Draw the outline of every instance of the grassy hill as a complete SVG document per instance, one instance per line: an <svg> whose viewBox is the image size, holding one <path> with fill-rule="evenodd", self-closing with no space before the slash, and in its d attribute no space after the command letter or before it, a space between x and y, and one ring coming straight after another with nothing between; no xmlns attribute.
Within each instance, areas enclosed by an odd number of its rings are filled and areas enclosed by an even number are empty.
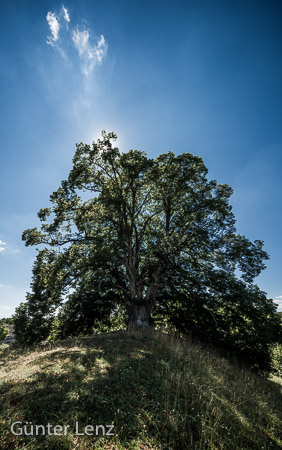
<svg viewBox="0 0 282 450"><path fill-rule="evenodd" d="M0 371L0 412L0 449L7 449L157 449L277 449L282 447L282 386L232 365L212 352L190 343L159 333L146 334L140 333L117 332L92 337L71 339L23 353L15 350L2 353ZM29 423L26 430L29 434L33 423L35 435L35 425L44 425L46 436L42 435L43 427L38 429L39 436L14 436L10 429L13 422ZM78 432L83 433L87 424L94 427L85 429L94 436L76 435L76 421ZM53 434L55 425L68 426L67 430L56 428L57 436ZM114 435L102 436L103 431L109 432L112 423ZM99 436L95 436L97 424L106 426L97 428ZM23 425L19 424L15 429L19 433Z"/></svg>

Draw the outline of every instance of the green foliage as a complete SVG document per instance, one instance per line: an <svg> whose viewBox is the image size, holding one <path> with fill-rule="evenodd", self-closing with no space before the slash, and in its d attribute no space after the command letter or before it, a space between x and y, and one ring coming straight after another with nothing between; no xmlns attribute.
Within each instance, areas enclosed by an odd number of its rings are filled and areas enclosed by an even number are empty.
<svg viewBox="0 0 282 450"><path fill-rule="evenodd" d="M48 309L46 313L46 309L39 299L34 298L31 294L27 294L27 303L22 303L16 308L16 312L14 316L16 344L23 347L27 347L46 339L47 339L51 330L53 321L55 316L50 314Z"/></svg>
<svg viewBox="0 0 282 450"><path fill-rule="evenodd" d="M52 250L44 249L39 251L33 267L32 289L32 293L28 293L26 297L26 302L19 305L13 318L15 330L16 344L26 347L47 339L51 331L53 322L56 316L57 309L61 303L64 292L63 287L63 276L61 268L63 259L61 254Z"/></svg>
<svg viewBox="0 0 282 450"><path fill-rule="evenodd" d="M280 343L276 343L273 345L271 354L272 360L272 372L276 375L282 378L282 343L280 340ZM282 327L282 311L278 311L280 312L277 312L277 317L280 322L281 329Z"/></svg>
<svg viewBox="0 0 282 450"><path fill-rule="evenodd" d="M272 300L267 298L264 292L260 291L257 286L250 286L234 277L227 278L224 274L218 274L209 277L209 293L204 288L204 280L197 286L190 286L189 290L178 292L174 290L166 294L166 298L160 299L159 306L156 310L156 317L159 322L166 318L167 322L174 326L175 330L183 334L199 340L207 345L218 347L223 355L233 358L237 358L240 362L259 372L269 372L272 367L272 359L271 350L274 342L282 342L282 328Z"/></svg>
<svg viewBox="0 0 282 450"><path fill-rule="evenodd" d="M9 334L9 329L6 324L7 323L2 322L1 324L0 322L0 340L4 340Z"/></svg>
<svg viewBox="0 0 282 450"><path fill-rule="evenodd" d="M275 344L272 349L272 363L273 373L282 378L282 344Z"/></svg>
<svg viewBox="0 0 282 450"><path fill-rule="evenodd" d="M0 320L0 325L6 324L7 325L13 325L13 318L3 318L1 319Z"/></svg>
<svg viewBox="0 0 282 450"><path fill-rule="evenodd" d="M94 333L104 332L122 329L126 327L125 313L120 295L114 292L110 292L102 294L98 294L93 288L88 290L86 288L86 283L70 295L67 302L62 305L56 318L53 325L50 338L53 340L65 338L69 336L88 335Z"/></svg>
<svg viewBox="0 0 282 450"><path fill-rule="evenodd" d="M281 386L229 363L212 352L188 341L181 340L162 333L138 333L120 332L88 338L74 338L28 352L12 351L6 355L0 368L0 447L4 449L24 448L41 449L114 449L118 450L161 449L220 449L237 449L254 450L282 448L282 433ZM69 433L65 436L13 436L9 429L14 421L31 422L35 424L69 424ZM113 424L115 436L75 436L75 421L78 421L80 431L88 424Z"/></svg>
<svg viewBox="0 0 282 450"><path fill-rule="evenodd" d="M153 311L178 329L215 342L228 342L231 349L247 354L252 366L256 366L261 347L260 332L268 341L262 350L262 355L269 344L278 339L271 309L264 297L252 282L265 266L264 262L268 257L261 241L250 242L247 238L236 233L234 216L229 201L232 191L230 187L207 179L207 169L200 157L187 153L176 156L172 151L149 160L145 152L134 150L122 154L113 144L116 134L102 132L102 137L91 145L77 144L72 167L68 177L50 197L51 207L40 209L38 216L42 224L40 229L34 228L24 231L23 236L26 245L39 245L48 246L39 251L33 269L32 293L28 294L27 302L18 309L15 319L17 342L37 342L50 336L65 336L91 332L106 323L110 325L117 310L128 316L128 328L150 326ZM255 357L250 353L258 337ZM191 323L191 311L200 315ZM249 320L251 324L250 331L246 331ZM266 332L266 326L271 326L272 331ZM235 280L238 273L242 281Z"/></svg>

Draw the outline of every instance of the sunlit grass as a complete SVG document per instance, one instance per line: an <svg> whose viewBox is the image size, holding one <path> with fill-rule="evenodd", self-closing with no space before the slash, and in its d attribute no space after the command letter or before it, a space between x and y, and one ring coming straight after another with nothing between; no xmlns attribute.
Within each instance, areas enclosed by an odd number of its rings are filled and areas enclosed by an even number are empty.
<svg viewBox="0 0 282 450"><path fill-rule="evenodd" d="M120 332L85 338L69 339L49 346L22 353L16 350L4 352L0 371L1 392L0 435L0 448L85 449L186 449L257 449L282 448L281 385L230 364L210 350L204 350L199 346L162 333L134 333ZM35 424L69 425L69 433L65 436L14 436L9 429L14 421L31 422ZM75 421L81 429L88 425L114 425L115 436L75 436Z"/></svg>

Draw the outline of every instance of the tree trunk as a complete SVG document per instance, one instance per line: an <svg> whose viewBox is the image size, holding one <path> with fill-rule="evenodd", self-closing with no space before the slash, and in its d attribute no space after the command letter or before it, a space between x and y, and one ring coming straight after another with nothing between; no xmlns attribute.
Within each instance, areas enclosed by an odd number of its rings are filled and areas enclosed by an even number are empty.
<svg viewBox="0 0 282 450"><path fill-rule="evenodd" d="M140 304L132 303L128 304L127 309L129 318L128 323L128 329L138 329L152 327L151 312L152 308L150 304L147 302L145 303Z"/></svg>

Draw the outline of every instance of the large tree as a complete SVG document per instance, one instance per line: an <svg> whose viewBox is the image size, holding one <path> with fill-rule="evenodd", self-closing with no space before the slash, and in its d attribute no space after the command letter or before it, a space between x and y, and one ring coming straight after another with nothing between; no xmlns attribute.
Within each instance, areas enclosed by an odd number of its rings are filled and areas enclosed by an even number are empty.
<svg viewBox="0 0 282 450"><path fill-rule="evenodd" d="M113 145L117 135L110 133L102 132L102 137L91 145L77 144L73 165L68 177L50 197L51 207L40 210L38 214L42 224L40 229L35 228L24 231L23 236L26 245L44 245L44 249L39 250L33 271L32 293L29 302L37 311L43 303L47 314L54 314L70 288L78 292L82 286L88 285L87 298L104 299L109 305L109 299L117 299L126 307L129 327L144 327L150 325L153 310L159 298L164 298L167 288L173 286L180 291L200 282L209 293L209 280L220 274L228 277L237 275L247 283L251 283L264 267L263 260L268 258L261 241L250 242L246 237L236 234L234 217L229 201L232 189L227 185L207 180L207 170L201 158L186 152L177 156L171 152L159 155L156 159L149 159L144 151L134 150L123 153Z"/></svg>

